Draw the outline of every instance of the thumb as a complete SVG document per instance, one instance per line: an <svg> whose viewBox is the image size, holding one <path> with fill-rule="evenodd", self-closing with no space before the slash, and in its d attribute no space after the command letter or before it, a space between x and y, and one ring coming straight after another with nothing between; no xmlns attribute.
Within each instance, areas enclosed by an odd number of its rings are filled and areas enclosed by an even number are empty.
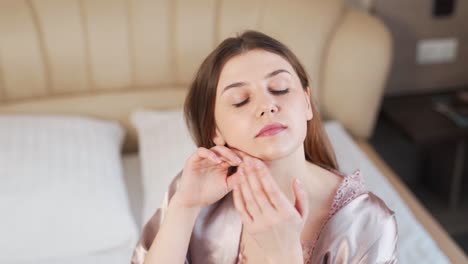
<svg viewBox="0 0 468 264"><path fill-rule="evenodd" d="M299 180L297 177L294 182L294 191L296 199L295 202L295 207L301 216L302 219L306 219L308 215L309 211L309 203L307 193L303 185Z"/></svg>

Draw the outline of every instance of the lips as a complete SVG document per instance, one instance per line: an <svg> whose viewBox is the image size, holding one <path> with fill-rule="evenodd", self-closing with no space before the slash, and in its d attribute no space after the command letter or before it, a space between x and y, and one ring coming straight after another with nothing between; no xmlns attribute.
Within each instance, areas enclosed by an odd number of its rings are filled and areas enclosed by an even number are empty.
<svg viewBox="0 0 468 264"><path fill-rule="evenodd" d="M273 135L278 133L285 129L286 128L288 128L280 123L273 123L265 126L260 130L256 136L256 137L263 136Z"/></svg>

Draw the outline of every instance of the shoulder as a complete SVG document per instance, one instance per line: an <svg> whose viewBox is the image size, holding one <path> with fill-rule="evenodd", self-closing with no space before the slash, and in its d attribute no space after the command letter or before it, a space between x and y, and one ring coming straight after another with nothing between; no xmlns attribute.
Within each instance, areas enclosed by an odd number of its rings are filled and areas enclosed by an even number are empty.
<svg viewBox="0 0 468 264"><path fill-rule="evenodd" d="M353 219L353 225L362 231L362 234L368 234L368 243L377 243L386 244L391 243L396 246L396 242L398 235L398 229L395 212L387 206L387 204L378 196L372 192L366 191L356 197L345 206L342 216L353 217L348 219Z"/></svg>
<svg viewBox="0 0 468 264"><path fill-rule="evenodd" d="M398 228L395 212L389 208L383 200L375 194L369 191L363 198L363 202L366 207L369 208L369 214L367 219L369 223L366 227L366 233L373 232L378 235L373 238L369 246L369 254L372 254L377 263L396 263L397 255Z"/></svg>
<svg viewBox="0 0 468 264"><path fill-rule="evenodd" d="M354 234L360 235L351 239L365 248L369 258L376 261L371 263L381 263L380 261L387 263L394 263L388 260L394 260L396 257L398 234L398 227L396 219L395 212L387 206L385 202L378 196L372 192L366 191L356 197L343 207L338 214L339 216L335 219L343 224L351 219L350 223L346 224L349 231Z"/></svg>
<svg viewBox="0 0 468 264"><path fill-rule="evenodd" d="M322 238L320 240L314 255L314 263L321 263L323 259L328 255L335 259L340 259L344 257L353 260L350 262L379 263L395 263L397 256L397 248L398 230L394 212L390 209L380 197L371 192L365 192L352 200L347 204L332 217L324 229Z"/></svg>
<svg viewBox="0 0 468 264"><path fill-rule="evenodd" d="M395 227L389 229L396 229L395 212L387 206L387 205L379 196L372 192L366 189L363 176L360 170L356 170L355 172L347 175L340 173L344 178L342 183L338 189L336 194L331 213L334 214L341 210L345 214L356 214L353 218L356 220L360 220L367 223L365 228L373 228L377 231L384 225ZM369 221L370 218L373 221Z"/></svg>
<svg viewBox="0 0 468 264"><path fill-rule="evenodd" d="M362 189L355 192L352 192L348 190L344 193L351 198L344 206L349 206L357 209L360 214L364 216L368 215L372 215L373 219L378 220L390 220L395 218L395 212L387 206L387 204L379 196L372 192Z"/></svg>
<svg viewBox="0 0 468 264"><path fill-rule="evenodd" d="M357 197L368 192L365 187L363 178L359 169L350 174L345 174L337 170L333 170L332 173L341 176L342 180L337 189L335 194L334 199L330 213L330 216L334 215L335 213Z"/></svg>
<svg viewBox="0 0 468 264"><path fill-rule="evenodd" d="M362 203L368 210L372 216L376 218L376 226L381 228L384 227L383 231L390 234L397 233L397 224L395 212L387 206L387 204L378 196L372 192L367 192L363 197Z"/></svg>
<svg viewBox="0 0 468 264"><path fill-rule="evenodd" d="M343 251L343 243L346 243L351 250L357 254L350 257L357 262L364 259L369 260L364 263L392 263L396 258L398 231L395 213L379 196L365 188L363 178L359 170L357 170L353 173L347 175L337 172L344 177L335 198L333 212L323 230L323 235L317 245L314 258L315 262L320 263L323 256L330 254L343 257L349 253L347 250Z"/></svg>

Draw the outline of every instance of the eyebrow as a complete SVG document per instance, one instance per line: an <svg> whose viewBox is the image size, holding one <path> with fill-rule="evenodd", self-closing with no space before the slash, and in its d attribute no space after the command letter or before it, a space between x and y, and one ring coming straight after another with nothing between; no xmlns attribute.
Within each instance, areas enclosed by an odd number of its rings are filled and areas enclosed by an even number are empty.
<svg viewBox="0 0 468 264"><path fill-rule="evenodd" d="M285 72L291 75L292 74L288 71L284 69L278 69L268 74L263 78L266 79L267 79L272 77L280 73ZM222 93L223 93L227 90L232 88L239 87L243 86L247 84L246 82L236 82L229 85L224 88Z"/></svg>

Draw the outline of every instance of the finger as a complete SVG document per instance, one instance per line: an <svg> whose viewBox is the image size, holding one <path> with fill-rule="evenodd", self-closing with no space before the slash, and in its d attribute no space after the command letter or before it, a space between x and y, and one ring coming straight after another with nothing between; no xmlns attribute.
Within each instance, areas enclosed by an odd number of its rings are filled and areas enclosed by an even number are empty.
<svg viewBox="0 0 468 264"><path fill-rule="evenodd" d="M260 178L259 176L260 183L270 202L274 209L278 211L285 211L290 207L289 202L277 184L273 177L265 177L266 173L260 173ZM263 164L259 165L262 166L257 170L267 170L267 167Z"/></svg>
<svg viewBox="0 0 468 264"><path fill-rule="evenodd" d="M262 162L260 160L249 158L245 158L245 167L247 167L250 174L248 174L247 180L249 184L254 197L259 207L261 212L265 215L271 215L275 213L275 210L260 181L260 178L265 177L271 177L269 172L266 167L262 166Z"/></svg>
<svg viewBox="0 0 468 264"><path fill-rule="evenodd" d="M210 150L216 153L219 157L223 158L232 165L239 165L242 161L241 159L235 152L228 148L224 146L215 146L210 149Z"/></svg>
<svg viewBox="0 0 468 264"><path fill-rule="evenodd" d="M248 224L252 223L253 219L251 215L247 212L245 205L245 202L240 191L239 186L236 186L233 191L233 198L235 207L240 214L241 218L243 222Z"/></svg>
<svg viewBox="0 0 468 264"><path fill-rule="evenodd" d="M240 188L242 196L244 199L246 207L247 212L252 216L253 220L254 220L261 216L261 210L254 197L251 189L247 181L244 183L240 184ZM249 169L244 166L240 166L241 170L245 171L246 178L253 177L255 177Z"/></svg>
<svg viewBox="0 0 468 264"><path fill-rule="evenodd" d="M247 157L249 157L253 158L254 157L242 151L235 148L231 148L233 147L229 148L240 157L242 158L242 160Z"/></svg>
<svg viewBox="0 0 468 264"><path fill-rule="evenodd" d="M227 177L227 182L228 192L229 192L233 190L235 186L237 186L241 184L245 181L245 177L242 173L241 171L237 170L236 172L229 177Z"/></svg>
<svg viewBox="0 0 468 264"><path fill-rule="evenodd" d="M195 152L189 159L189 161L194 162L206 159L210 160L216 164L218 164L222 162L222 160L213 152L205 148L201 147L195 151Z"/></svg>
<svg viewBox="0 0 468 264"><path fill-rule="evenodd" d="M299 213L302 219L306 219L308 215L309 211L309 206L308 196L306 191L304 188L303 184L296 178L294 182L294 190L296 198L295 205L295 207Z"/></svg>

